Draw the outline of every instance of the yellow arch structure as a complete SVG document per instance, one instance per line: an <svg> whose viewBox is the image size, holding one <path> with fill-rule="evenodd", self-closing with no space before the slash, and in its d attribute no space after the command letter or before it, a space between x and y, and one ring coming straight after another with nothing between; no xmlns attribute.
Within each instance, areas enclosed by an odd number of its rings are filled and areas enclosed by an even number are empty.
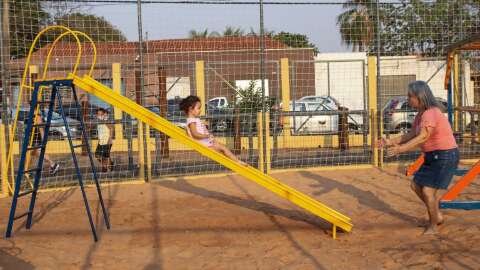
<svg viewBox="0 0 480 270"><path fill-rule="evenodd" d="M71 74L76 74L79 66L82 54L82 46L79 37L79 35L85 38L91 43L93 50L93 60L88 74L91 75L95 67L97 54L96 47L92 39L84 33L79 31L74 31L65 26L55 25L46 28L39 32L39 33L35 38L30 48L25 62L23 75L22 76L16 108L13 124L9 131L9 145L13 145L14 133L17 128L19 111L24 90L33 90L32 81L27 86L27 79L29 66L35 47L42 36L49 31L58 30L63 30L62 34L56 38L48 52L42 76L42 80L45 80L47 76L48 68L52 53L59 41L67 35L72 35L74 38L77 45L77 54L75 63ZM10 168L10 175L11 179L7 184L10 193L13 192L14 179L13 150L11 147L7 156L7 164ZM30 159L30 153L27 153L26 166L28 167ZM30 139L29 145L31 145L33 140L33 135ZM38 114L38 107L35 113ZM41 96L41 89L39 93ZM30 186L31 182L29 182Z"/></svg>

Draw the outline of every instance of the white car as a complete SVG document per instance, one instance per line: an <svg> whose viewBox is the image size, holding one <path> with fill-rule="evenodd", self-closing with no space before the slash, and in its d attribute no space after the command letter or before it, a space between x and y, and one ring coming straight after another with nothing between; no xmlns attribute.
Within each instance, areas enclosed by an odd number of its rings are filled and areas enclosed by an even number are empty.
<svg viewBox="0 0 480 270"><path fill-rule="evenodd" d="M326 114L322 115L302 116L291 116L291 122L293 126L293 134L313 134L334 132L338 132L338 128L339 118L338 114ZM290 111L301 112L317 112L338 111L339 104L333 97L325 96L306 96L290 104ZM349 130L360 130L362 123L354 118L358 118L351 115L348 120Z"/></svg>
<svg viewBox="0 0 480 270"><path fill-rule="evenodd" d="M208 102L208 106L212 107L213 108L218 108L220 109L228 107L229 103L228 104L228 99L225 97L217 97L210 99Z"/></svg>

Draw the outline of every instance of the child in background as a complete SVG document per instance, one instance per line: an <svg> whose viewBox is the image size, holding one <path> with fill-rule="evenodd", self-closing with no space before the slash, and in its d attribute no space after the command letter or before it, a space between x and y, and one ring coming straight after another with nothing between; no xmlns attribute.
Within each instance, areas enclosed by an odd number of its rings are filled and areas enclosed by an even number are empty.
<svg viewBox="0 0 480 270"><path fill-rule="evenodd" d="M41 144L44 136L44 128L36 127L38 128L34 128L33 135L33 140L32 145L33 147L42 145ZM50 165L50 173L51 175L55 175L57 173L60 166L57 162L54 162L45 152L44 156L44 160L46 160ZM42 124L43 120L42 115L46 115L44 111L40 110L39 114L35 114L34 124ZM35 149L31 152L33 156L40 156L40 149ZM25 124L27 121L27 119L25 119Z"/></svg>
<svg viewBox="0 0 480 270"><path fill-rule="evenodd" d="M180 109L186 114L187 118L187 132L189 136L208 147L216 151L221 153L242 165L247 166L248 164L242 161L235 156L226 146L222 144L217 142L204 125L199 118L201 105L201 100L196 96L189 96L181 101L180 105Z"/></svg>
<svg viewBox="0 0 480 270"><path fill-rule="evenodd" d="M100 163L102 168L102 172L113 171L113 162L110 157L111 147L112 149L113 128L112 126L101 122L97 125L98 143L95 153L95 156ZM105 109L101 108L97 110L97 120L104 121L108 120L108 113Z"/></svg>

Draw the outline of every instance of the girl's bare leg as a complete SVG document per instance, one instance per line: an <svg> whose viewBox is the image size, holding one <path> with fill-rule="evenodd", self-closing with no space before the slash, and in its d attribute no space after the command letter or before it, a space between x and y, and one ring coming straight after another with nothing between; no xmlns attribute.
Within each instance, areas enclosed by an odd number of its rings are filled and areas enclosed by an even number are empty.
<svg viewBox="0 0 480 270"><path fill-rule="evenodd" d="M217 142L214 142L211 148L218 152L220 152L231 159L245 166L249 165L248 164L242 161L236 156L224 145Z"/></svg>

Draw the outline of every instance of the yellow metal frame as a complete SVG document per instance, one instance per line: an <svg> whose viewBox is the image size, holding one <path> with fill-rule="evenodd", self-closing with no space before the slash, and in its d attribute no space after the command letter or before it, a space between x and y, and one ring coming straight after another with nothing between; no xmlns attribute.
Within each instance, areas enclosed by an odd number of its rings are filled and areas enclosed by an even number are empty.
<svg viewBox="0 0 480 270"><path fill-rule="evenodd" d="M27 79L29 72L29 68L32 55L36 45L39 40L41 36L47 32L54 30L63 30L64 32L60 37L56 39L54 43L50 49L48 54L46 64L44 68L44 72L42 78L45 79L48 69L48 62L55 44L62 37L66 35L65 33L67 33L74 36L77 46L77 50L78 50L75 64L73 68L73 74L76 74L77 69L81 59L82 51L81 44L76 32L71 30L65 26L55 25L46 28L39 32L35 38L29 50L25 63L24 70L21 81L14 120L12 127L9 131L10 138L9 139L9 145L12 146L14 138L13 134L17 128L19 109L21 106L24 88L25 89L33 90L33 82L30 81L30 85L27 85ZM13 153L13 147L10 147L9 152L7 158L7 163L10 167L11 173L11 185L7 182L9 192L13 192L14 178ZM28 167L30 156L31 155L27 155L27 161L26 166ZM95 46L92 40L86 35L82 33L82 35L87 36L92 43L95 48ZM29 144L31 144L33 140L33 136L31 136ZM96 54L94 57L93 63L96 61ZM39 95L41 95L42 90L40 88ZM94 68L94 64L92 65L91 71ZM36 113L34 114L38 114L38 107Z"/></svg>
<svg viewBox="0 0 480 270"><path fill-rule="evenodd" d="M1 189L0 196L2 197L8 195L8 175L7 173L8 167L6 151L6 146L5 125L1 124L0 125L0 175L0 179Z"/></svg>
<svg viewBox="0 0 480 270"><path fill-rule="evenodd" d="M335 225L334 230L338 227L347 232L351 231L353 226L350 218L334 210L304 194L288 186L252 167L240 165L227 157L211 149L192 139L186 134L184 130L174 125L168 121L125 97L117 94L109 88L87 75L81 77L71 74L74 84L89 93L133 116L140 121L164 133L168 136L179 141L203 155L217 162L264 187L281 197L297 205Z"/></svg>
<svg viewBox="0 0 480 270"><path fill-rule="evenodd" d="M373 153L372 158L372 164L375 166L379 166L379 156L378 149L375 145L378 135L377 126L378 128L377 113L377 58L374 56L369 56L368 59L368 105L370 116L369 139L370 139Z"/></svg>
<svg viewBox="0 0 480 270"><path fill-rule="evenodd" d="M196 94L199 98L201 100L206 102L205 87L205 66L204 61L195 61L195 70L196 90ZM206 111L206 110L205 106L201 106L200 111L200 115L205 115Z"/></svg>
<svg viewBox="0 0 480 270"><path fill-rule="evenodd" d="M92 41L86 34L71 30L63 26L51 26L41 31L34 40L27 57L20 92L26 89L33 89L33 85L26 85L26 79L33 50L38 40L44 33L53 29L65 30L53 43L46 60L42 80L46 79L50 59L55 46L64 36L73 35L77 43L78 49L77 60L71 73L67 75L67 79L72 79L74 84L82 89L121 110L131 115L146 125L146 132L151 127L182 143L203 155L217 162L273 192L283 198L332 223L332 235L335 239L337 227L347 232L351 231L353 226L350 218L338 212L302 193L282 183L270 176L250 166L244 166L190 138L182 129L174 125L165 119L100 83L91 77L96 60L96 48ZM83 36L91 42L94 49L94 57L92 66L89 73L80 78L76 73L82 52L80 41L77 35ZM196 74L197 94L205 101L204 61L196 61ZM143 154L143 141L141 137L143 133L143 125L139 124L138 150ZM150 163L150 142L147 141L147 163ZM7 159L7 164L12 161L12 173L13 171L12 148ZM18 110L16 111L14 126L14 131L18 120ZM21 93L20 93L17 108L21 105ZM267 132L267 145L268 149L270 137ZM140 163L144 164L143 155L140 155ZM5 164L2 156L2 167ZM265 158L269 160L269 153ZM150 174L151 167L147 170ZM140 172L143 173L142 166Z"/></svg>

